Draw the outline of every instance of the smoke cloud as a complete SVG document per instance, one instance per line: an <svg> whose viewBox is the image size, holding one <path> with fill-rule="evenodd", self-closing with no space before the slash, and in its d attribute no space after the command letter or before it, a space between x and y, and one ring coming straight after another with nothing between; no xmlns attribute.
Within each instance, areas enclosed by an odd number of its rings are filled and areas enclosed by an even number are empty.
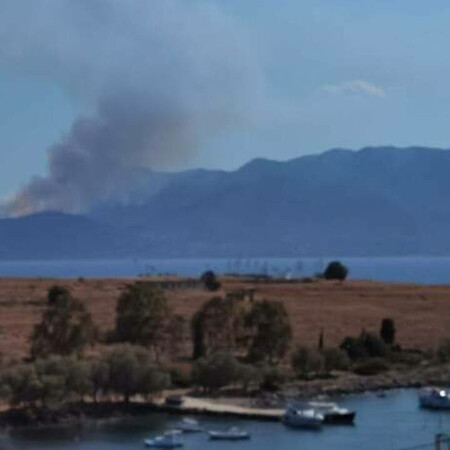
<svg viewBox="0 0 450 450"><path fill-rule="evenodd" d="M35 177L3 208L8 215L20 215L46 210L81 212L100 202L115 198L132 187L141 168L168 168L172 163L187 160L205 140L218 132L244 124L251 119L259 101L263 80L244 31L221 11L203 2L171 0L0 0L0 68L47 78L64 87L86 109L75 121L66 136L48 150L48 174L44 177Z"/></svg>

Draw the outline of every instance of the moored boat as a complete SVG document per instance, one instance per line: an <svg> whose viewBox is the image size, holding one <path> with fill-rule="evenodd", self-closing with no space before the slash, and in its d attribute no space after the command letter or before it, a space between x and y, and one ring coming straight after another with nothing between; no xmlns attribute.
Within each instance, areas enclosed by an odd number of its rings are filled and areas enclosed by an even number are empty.
<svg viewBox="0 0 450 450"><path fill-rule="evenodd" d="M251 438L250 433L244 430L242 430L236 427L232 427L227 430L219 431L209 431L209 438L212 440L246 440Z"/></svg>
<svg viewBox="0 0 450 450"><path fill-rule="evenodd" d="M203 431L202 427L199 424L197 420L190 418L183 418L181 421L176 424L174 428L177 430L179 430L184 433L190 433L199 432Z"/></svg>
<svg viewBox="0 0 450 450"><path fill-rule="evenodd" d="M421 407L431 409L446 410L450 410L450 395L445 389L430 387L422 390L419 394L419 403Z"/></svg>
<svg viewBox="0 0 450 450"><path fill-rule="evenodd" d="M319 413L323 415L325 424L353 424L356 415L356 411L345 408L339 407L336 403L330 402L309 402L308 406L312 408Z"/></svg>
<svg viewBox="0 0 450 450"><path fill-rule="evenodd" d="M182 447L183 443L178 440L176 436L180 433L173 432L169 432L161 436L156 437L152 439L144 439L144 443L146 447L153 448L170 449Z"/></svg>
<svg viewBox="0 0 450 450"><path fill-rule="evenodd" d="M288 407L285 412L282 419L284 424L291 427L297 428L316 429L320 429L324 421L324 416L320 413L316 411L312 408L306 409L299 409L292 407Z"/></svg>

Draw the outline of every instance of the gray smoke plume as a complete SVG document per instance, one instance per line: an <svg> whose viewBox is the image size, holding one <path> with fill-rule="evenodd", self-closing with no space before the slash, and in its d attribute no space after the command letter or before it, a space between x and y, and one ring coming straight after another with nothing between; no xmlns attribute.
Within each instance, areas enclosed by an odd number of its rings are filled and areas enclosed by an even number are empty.
<svg viewBox="0 0 450 450"><path fill-rule="evenodd" d="M197 1L162 0L0 0L0 67L48 78L68 90L86 110L74 123L66 136L48 150L48 175L31 180L4 208L8 215L19 215L51 209L74 212L85 211L95 204L118 196L134 185L138 168L167 167L175 161L186 160L199 145L215 133L245 123L256 109L262 84L262 76L246 41L245 33L231 19L209 4Z"/></svg>

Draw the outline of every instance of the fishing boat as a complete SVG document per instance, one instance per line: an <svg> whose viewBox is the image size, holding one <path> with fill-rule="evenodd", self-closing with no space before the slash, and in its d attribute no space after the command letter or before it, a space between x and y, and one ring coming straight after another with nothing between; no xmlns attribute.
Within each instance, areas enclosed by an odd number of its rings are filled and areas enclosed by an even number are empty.
<svg viewBox="0 0 450 450"><path fill-rule="evenodd" d="M308 406L315 410L317 412L323 415L325 424L346 424L350 425L354 423L354 420L356 415L356 411L345 408L339 407L336 403L330 402L309 402Z"/></svg>
<svg viewBox="0 0 450 450"><path fill-rule="evenodd" d="M227 430L219 431L209 431L209 438L212 440L247 440L251 438L250 433L244 430L240 429L236 427L232 427Z"/></svg>
<svg viewBox="0 0 450 450"><path fill-rule="evenodd" d="M450 410L450 395L445 389L430 387L422 390L419 394L419 403L421 407L431 409L446 410Z"/></svg>
<svg viewBox="0 0 450 450"><path fill-rule="evenodd" d="M324 415L316 411L312 408L308 409L300 409L293 407L288 407L285 412L282 419L283 423L288 426L296 428L316 429L320 429L324 421Z"/></svg>
<svg viewBox="0 0 450 450"><path fill-rule="evenodd" d="M179 430L184 433L190 433L199 432L203 431L202 427L199 424L197 420L190 418L183 418L181 421L176 424L174 428L177 430Z"/></svg>
<svg viewBox="0 0 450 450"><path fill-rule="evenodd" d="M146 447L153 448L170 449L182 447L183 443L176 438L179 433L175 432L168 432L161 436L156 437L152 439L144 439L144 443Z"/></svg>

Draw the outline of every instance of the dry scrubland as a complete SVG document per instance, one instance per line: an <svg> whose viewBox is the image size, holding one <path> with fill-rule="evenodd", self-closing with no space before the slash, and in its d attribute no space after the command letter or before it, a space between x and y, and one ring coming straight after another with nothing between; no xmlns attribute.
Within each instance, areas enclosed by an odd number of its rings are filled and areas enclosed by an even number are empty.
<svg viewBox="0 0 450 450"><path fill-rule="evenodd" d="M167 297L175 311L189 319L203 302L215 295L223 295L229 291L241 288L256 288L255 299L281 300L288 312L294 332L293 347L299 344L317 346L320 329L325 329L325 346L337 346L346 335L358 334L363 329L377 331L383 317L394 317L397 329L397 341L405 348L435 349L442 338L450 337L450 286L426 286L365 281L348 281L344 282L322 281L311 283L256 283L226 278L222 280L222 289L214 294L198 289L167 290ZM117 298L124 286L135 280L129 279L56 280L50 279L0 279L0 352L11 357L22 357L28 353L28 337L34 324L39 320L45 301L47 289L55 283L68 287L76 297L83 299L101 330L107 330L113 326Z"/></svg>

